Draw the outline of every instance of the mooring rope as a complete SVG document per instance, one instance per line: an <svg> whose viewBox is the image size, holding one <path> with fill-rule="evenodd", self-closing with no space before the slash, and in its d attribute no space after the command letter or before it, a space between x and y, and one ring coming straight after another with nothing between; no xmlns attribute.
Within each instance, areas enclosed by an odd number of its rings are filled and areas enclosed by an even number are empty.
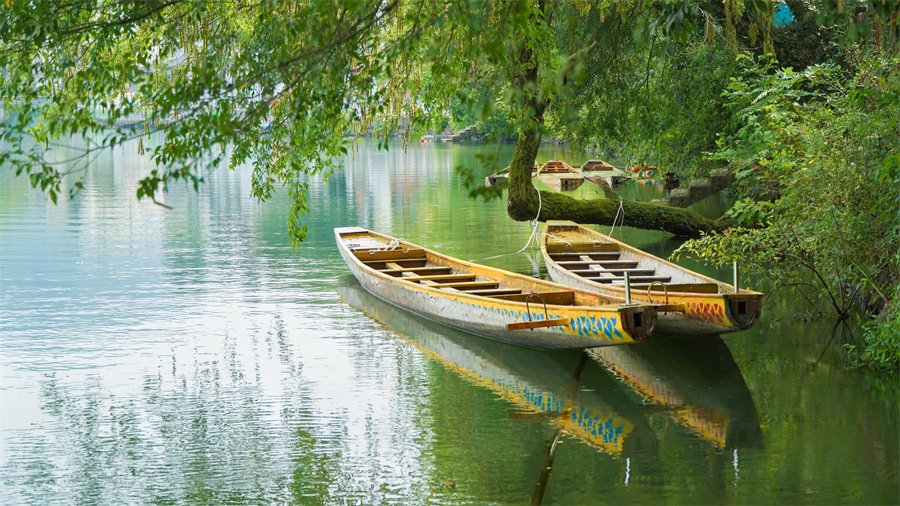
<svg viewBox="0 0 900 506"><path fill-rule="evenodd" d="M479 262L485 260L493 259L514 254L521 253L530 246L535 238L539 222L539 217L541 212L542 202L540 192L537 188L534 189L538 192L539 205L537 214L534 219L529 222L533 227L532 233L523 248L515 252L507 253L484 258L477 260L471 260L474 262Z"/></svg>
<svg viewBox="0 0 900 506"><path fill-rule="evenodd" d="M563 243L568 247L571 247L571 243L560 238L547 233L542 233L542 236L546 236L557 240Z"/></svg>
<svg viewBox="0 0 900 506"><path fill-rule="evenodd" d="M392 251L398 247L399 247L401 242L406 240L401 238L402 239L393 239L388 245L383 248L371 250L368 253L372 254L377 251Z"/></svg>
<svg viewBox="0 0 900 506"><path fill-rule="evenodd" d="M620 205L617 211L617 213L614 219L614 222L612 226L609 235L611 238L614 230L619 217L621 211L622 218L622 222L624 225L624 214L623 201L621 195L620 198Z"/></svg>

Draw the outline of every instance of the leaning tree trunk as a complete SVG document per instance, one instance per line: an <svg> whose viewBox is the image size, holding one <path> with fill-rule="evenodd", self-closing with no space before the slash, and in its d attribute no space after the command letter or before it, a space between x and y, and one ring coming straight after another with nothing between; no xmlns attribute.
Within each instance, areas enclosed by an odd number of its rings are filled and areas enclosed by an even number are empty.
<svg viewBox="0 0 900 506"><path fill-rule="evenodd" d="M515 221L528 221L537 217L539 221L558 220L571 220L581 224L613 225L621 204L622 208L619 224L642 229L667 231L677 236L698 237L702 233L724 228L725 224L705 218L685 209L621 199L608 186L604 188L605 197L600 199L578 200L556 192L538 191L532 183L531 171L536 157L541 138L536 129L521 132L509 171L508 214Z"/></svg>

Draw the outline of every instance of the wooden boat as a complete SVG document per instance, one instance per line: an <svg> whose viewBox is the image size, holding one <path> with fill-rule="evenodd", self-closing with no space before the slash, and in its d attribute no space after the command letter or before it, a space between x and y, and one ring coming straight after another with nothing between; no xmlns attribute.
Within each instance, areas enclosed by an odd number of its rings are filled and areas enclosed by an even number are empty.
<svg viewBox="0 0 900 506"><path fill-rule="evenodd" d="M485 180L485 184L489 187L495 184L499 183L503 184L508 183L509 174L510 166L501 171L486 177ZM539 166L535 160L532 170L532 177L535 177L539 169Z"/></svg>
<svg viewBox="0 0 900 506"><path fill-rule="evenodd" d="M577 169L575 169L565 162L557 160L552 160L543 164L537 174L537 178L544 183L553 188L560 191L569 190L573 190L582 185L586 177Z"/></svg>
<svg viewBox="0 0 900 506"><path fill-rule="evenodd" d="M549 274L554 281L584 290L591 290L619 301L625 301L624 273L629 273L632 301L673 306L683 305L682 311L664 311L659 313L658 333L671 336L684 337L719 334L744 330L754 325L760 315L762 293L744 289L736 294L733 286L688 270L570 221L547 221L542 238L542 251Z"/></svg>
<svg viewBox="0 0 900 506"><path fill-rule="evenodd" d="M599 185L601 180L605 180L609 184L613 184L612 176L625 176L624 171L616 168L610 164L600 159L592 159L584 163L580 169L586 180L592 183Z"/></svg>
<svg viewBox="0 0 900 506"><path fill-rule="evenodd" d="M374 294L402 308L430 319L471 333L509 343L540 349L585 348L643 341L650 337L656 323L657 306L644 304L629 306L613 303L599 294L451 258L398 239L357 227L335 228L336 241L342 256L361 285Z"/></svg>

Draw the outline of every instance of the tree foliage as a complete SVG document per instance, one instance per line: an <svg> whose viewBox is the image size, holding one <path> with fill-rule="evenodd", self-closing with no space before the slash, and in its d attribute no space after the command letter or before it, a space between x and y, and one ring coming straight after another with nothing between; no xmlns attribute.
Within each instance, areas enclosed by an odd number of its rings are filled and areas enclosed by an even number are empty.
<svg viewBox="0 0 900 506"><path fill-rule="evenodd" d="M744 198L729 211L735 221L744 226L687 243L680 249L717 264L740 259L754 270L777 281L782 286L797 286L800 294L816 307L821 300L827 301L833 313L845 318L859 295L875 292L882 301L892 300L900 287L900 183L897 171L897 147L900 143L900 96L897 91L900 84L895 58L873 55L858 58L855 72L846 76L834 65L812 66L802 72L749 65L746 75L733 81L726 94L742 126L734 135L724 138L716 156L731 163Z"/></svg>
<svg viewBox="0 0 900 506"><path fill-rule="evenodd" d="M386 137L399 132L406 141L422 129L443 126L451 110L463 121L475 120L499 136L517 136L507 200L509 216L516 220L569 218L588 223L611 224L620 203L613 195L587 202L534 189L530 176L538 145L548 133L577 146L613 148L692 176L726 165L736 174L741 200L728 216L738 227L701 218L688 211L642 203L628 203L629 225L703 237L682 249L715 262L739 258L786 284L799 286L812 303L818 292L843 316L849 305L846 289L877 292L887 301L897 294L900 191L897 118L900 114L897 62L884 40L900 40L900 25L882 24L879 40L869 21L900 11L899 0L872 0L866 4L790 1L797 25L777 29L771 23L777 2L760 0L714 2L573 0L340 0L319 3L299 0L6 0L0 8L0 99L3 103L0 161L45 190L53 201L68 187L73 195L81 188L79 172L94 152L129 141L159 130L161 141L147 150L157 167L140 181L135 194L153 199L173 181L201 184L200 167L253 162L253 195L263 201L282 188L291 195L290 232L296 243L305 237L306 176L327 177L358 135ZM48 151L73 134L88 140L82 163L61 168L49 162Z"/></svg>
<svg viewBox="0 0 900 506"><path fill-rule="evenodd" d="M164 132L163 141L148 151L159 168L140 181L136 196L153 198L171 182L184 179L199 185L199 166L219 166L229 148L231 165L254 161L253 195L267 200L277 188L287 188L292 198L291 235L299 242L306 233L298 218L306 211L303 175L328 176L338 157L352 147L352 134L365 134L378 127L383 135L402 129L408 137L416 125L430 125L442 110L438 106L472 77L464 70L485 67L494 77L509 68L508 31L528 29L530 3L510 2L341 0L336 2L205 0L75 0L63 3L54 0L6 1L0 25L0 96L6 116L0 138L5 143L0 158L56 199L64 178L78 177L79 166L62 172L45 156L54 141L76 134L88 140L85 161L95 152L156 131Z"/></svg>

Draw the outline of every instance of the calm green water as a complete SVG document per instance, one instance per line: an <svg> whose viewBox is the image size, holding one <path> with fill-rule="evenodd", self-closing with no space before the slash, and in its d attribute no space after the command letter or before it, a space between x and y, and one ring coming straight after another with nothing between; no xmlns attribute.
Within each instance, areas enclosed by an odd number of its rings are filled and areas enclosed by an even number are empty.
<svg viewBox="0 0 900 506"><path fill-rule="evenodd" d="M0 325L2 332L0 499L1 504L521 504L540 499L546 504L900 504L897 382L846 370L839 345L854 338L826 321L803 324L790 316L799 311L789 299L771 298L761 322L750 331L702 340L658 340L641 345L580 352L537 352L483 340L422 320L372 297L350 276L334 246L333 227L360 225L471 261L514 252L525 246L531 227L506 218L504 201L469 200L455 165L477 166L478 153L511 158L512 146L426 145L382 152L366 145L325 185L312 181L309 240L294 252L285 233L285 197L260 205L250 198L250 170L209 172L199 194L177 185L163 200L172 210L134 199L136 183L151 167L132 145L104 154L89 165L83 195L55 206L6 170L0 171ZM680 243L666 234L625 228L614 235L656 254L667 255ZM535 276L546 275L539 253L531 249L482 262ZM661 191L652 186L623 189L626 197L648 200ZM716 217L725 203L715 200L697 205L698 211ZM551 146L541 156L583 161ZM575 193L590 197L597 188L586 184ZM723 280L730 275L688 264Z"/></svg>

